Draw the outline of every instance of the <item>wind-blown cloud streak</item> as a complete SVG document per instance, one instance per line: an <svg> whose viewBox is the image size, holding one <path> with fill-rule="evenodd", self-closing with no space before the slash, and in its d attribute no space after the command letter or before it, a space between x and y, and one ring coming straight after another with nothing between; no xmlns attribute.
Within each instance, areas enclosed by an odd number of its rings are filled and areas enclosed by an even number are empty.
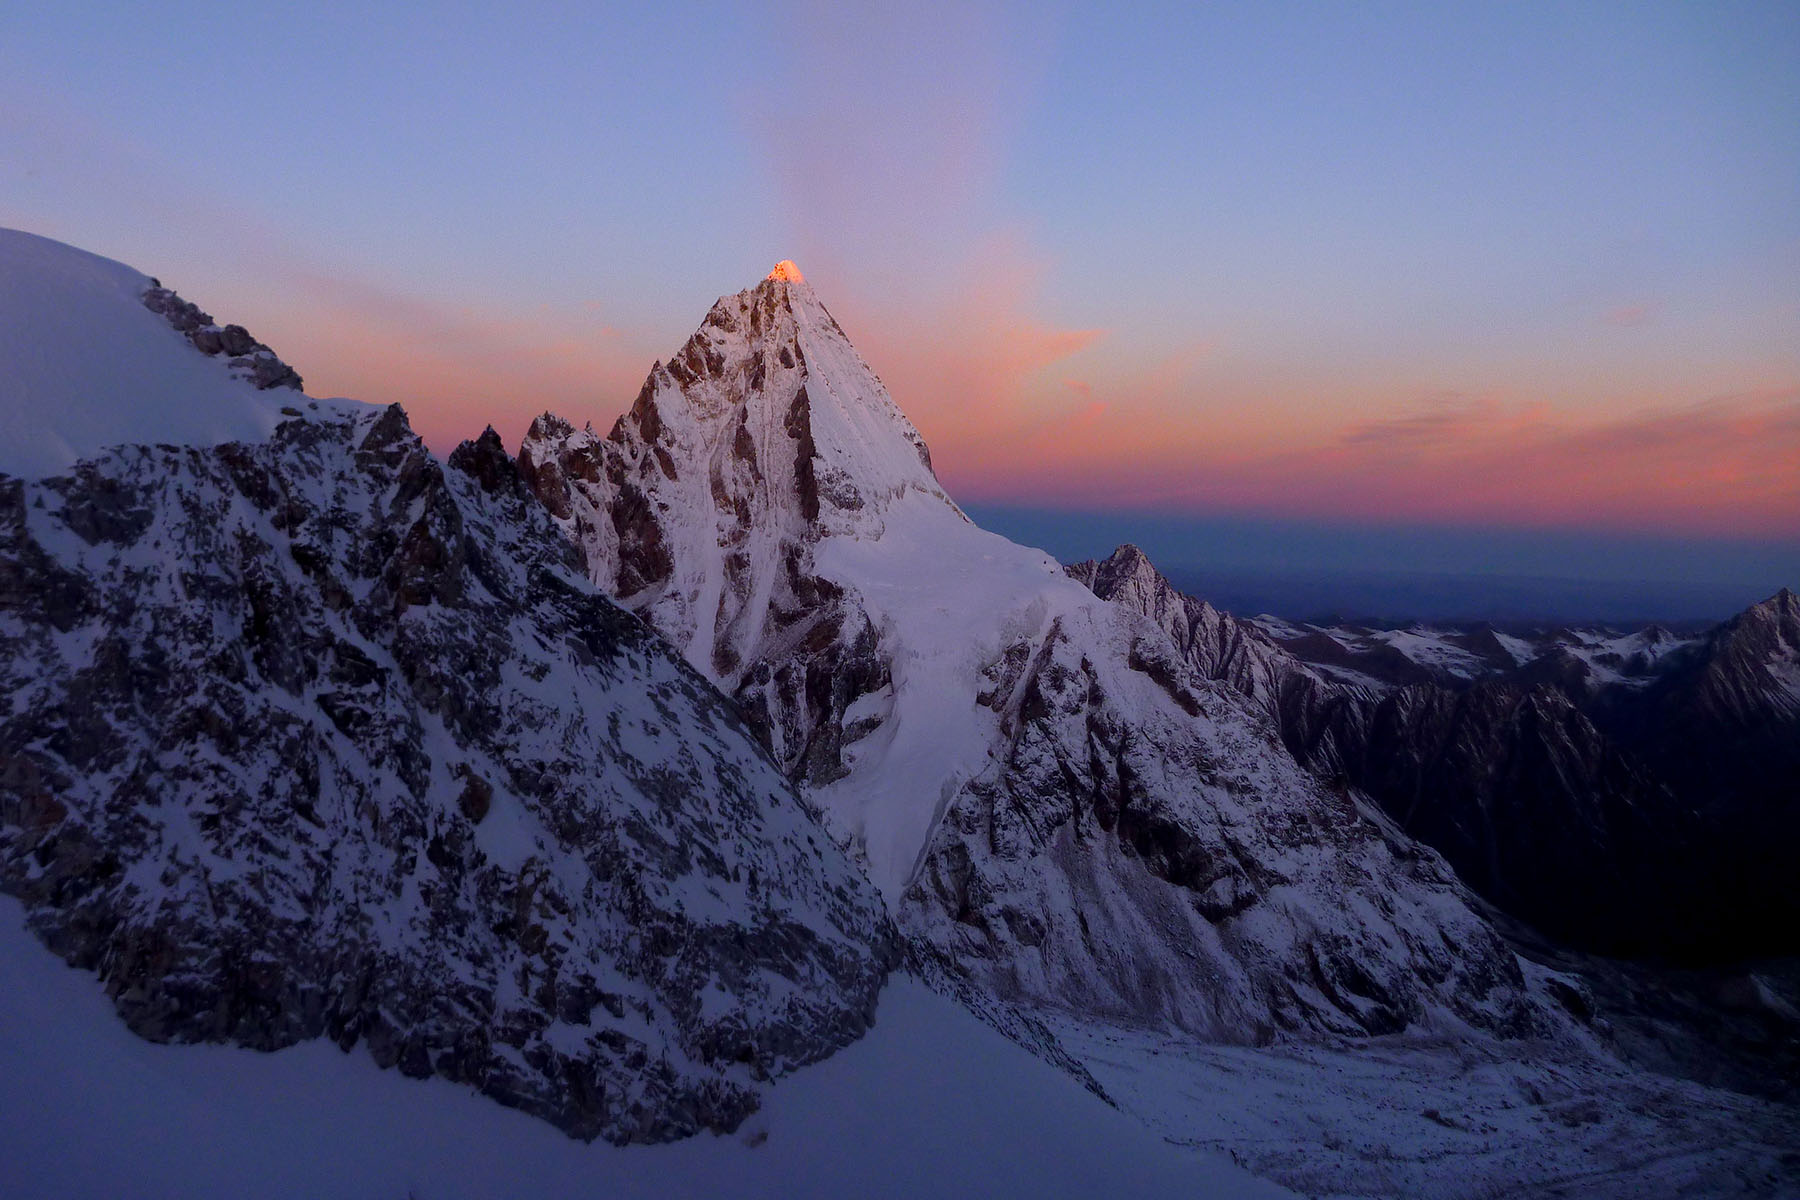
<svg viewBox="0 0 1800 1200"><path fill-rule="evenodd" d="M867 13L815 2L771 6L769 26L781 30L778 76L753 99L751 136L762 144L798 260L904 410L935 436L952 458L987 439L1017 435L1042 421L1041 400L1058 387L1046 370L1102 338L1102 330L1064 327L1036 312L1049 259L998 197L1011 131L1040 85L1058 32L1043 8L998 3L895 6Z"/></svg>

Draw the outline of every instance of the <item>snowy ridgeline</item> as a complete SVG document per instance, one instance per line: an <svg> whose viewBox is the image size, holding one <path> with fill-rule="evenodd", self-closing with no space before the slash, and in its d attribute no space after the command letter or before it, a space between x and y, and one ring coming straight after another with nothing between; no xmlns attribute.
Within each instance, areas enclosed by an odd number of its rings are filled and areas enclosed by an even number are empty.
<svg viewBox="0 0 1800 1200"><path fill-rule="evenodd" d="M239 326L218 327L208 316L130 267L53 241L17 231L0 229L0 473L31 478L62 471L107 447L134 444L208 445L266 438L299 397L299 378Z"/></svg>

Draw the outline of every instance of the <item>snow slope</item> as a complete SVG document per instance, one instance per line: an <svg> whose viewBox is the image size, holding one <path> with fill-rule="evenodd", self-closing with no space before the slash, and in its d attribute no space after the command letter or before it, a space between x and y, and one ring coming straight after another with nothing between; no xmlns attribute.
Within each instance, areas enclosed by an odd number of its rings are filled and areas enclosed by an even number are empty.
<svg viewBox="0 0 1800 1200"><path fill-rule="evenodd" d="M1289 1194L1213 1155L1169 1144L914 981L897 977L883 995L876 1026L861 1042L773 1087L762 1111L734 1136L690 1139L673 1145L623 1148L575 1142L539 1122L439 1080L412 1081L319 1041L270 1054L218 1046L159 1047L130 1035L86 974L67 969L23 931L17 902L0 903L0 1193L14 1200L131 1196L144 1200L367 1198L371 1200L487 1200L500 1196L619 1198L764 1197L774 1198L988 1196L1274 1197Z"/></svg>
<svg viewBox="0 0 1800 1200"><path fill-rule="evenodd" d="M297 394L287 390L262 391L223 360L200 352L161 315L145 307L143 297L157 282L125 265L30 233L0 228L0 418L0 472L32 479L60 471L110 445L169 443L201 446L267 437L281 418L281 406L294 404Z"/></svg>

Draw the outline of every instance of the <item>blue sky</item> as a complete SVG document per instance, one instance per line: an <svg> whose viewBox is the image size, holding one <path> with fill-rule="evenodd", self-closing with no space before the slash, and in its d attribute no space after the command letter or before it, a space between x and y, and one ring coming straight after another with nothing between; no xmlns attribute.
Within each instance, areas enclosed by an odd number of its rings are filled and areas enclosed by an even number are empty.
<svg viewBox="0 0 1800 1200"><path fill-rule="evenodd" d="M796 258L927 437L952 492L982 504L1461 530L1474 548L1495 527L1553 532L1800 544L1800 4L919 6L900 13L859 5L520 5L240 4L12 4L0 13L0 221L127 260L246 325L301 367L311 389L401 402L441 448L493 421L511 439L544 407L604 426L626 405L652 359L676 349L716 295L749 285L778 258Z"/></svg>

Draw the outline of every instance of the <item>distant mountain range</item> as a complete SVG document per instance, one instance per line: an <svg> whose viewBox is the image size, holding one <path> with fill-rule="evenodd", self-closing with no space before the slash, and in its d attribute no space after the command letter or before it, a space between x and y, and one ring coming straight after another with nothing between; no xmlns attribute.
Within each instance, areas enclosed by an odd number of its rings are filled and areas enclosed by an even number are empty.
<svg viewBox="0 0 1800 1200"><path fill-rule="evenodd" d="M1071 510L978 502L964 507L983 527L1073 561L1127 542L1139 545L1177 587L1238 615L1277 614L1289 619L1327 623L1343 620L1396 624L1489 622L1501 626L1715 624L1742 609L1753 596L1768 595L1800 573L1800 533L1748 542L1692 536L1426 526L1401 522L1352 526L1288 519L1154 511Z"/></svg>
<svg viewBox="0 0 1800 1200"><path fill-rule="evenodd" d="M1400 826L1445 854L1461 876L1494 903L1556 936L1604 952L1717 961L1761 953L1800 951L1800 897L1785 853L1800 837L1800 601L1787 589L1712 630L1682 637L1656 625L1633 631L1553 629L1520 636L1485 625L1388 629L1351 625L1319 626L1265 617L1243 622L1175 589L1136 547L1126 545L1106 560L1069 568L1100 595L1152 616L1170 632L1193 668L1262 703L1297 759L1370 795Z"/></svg>

